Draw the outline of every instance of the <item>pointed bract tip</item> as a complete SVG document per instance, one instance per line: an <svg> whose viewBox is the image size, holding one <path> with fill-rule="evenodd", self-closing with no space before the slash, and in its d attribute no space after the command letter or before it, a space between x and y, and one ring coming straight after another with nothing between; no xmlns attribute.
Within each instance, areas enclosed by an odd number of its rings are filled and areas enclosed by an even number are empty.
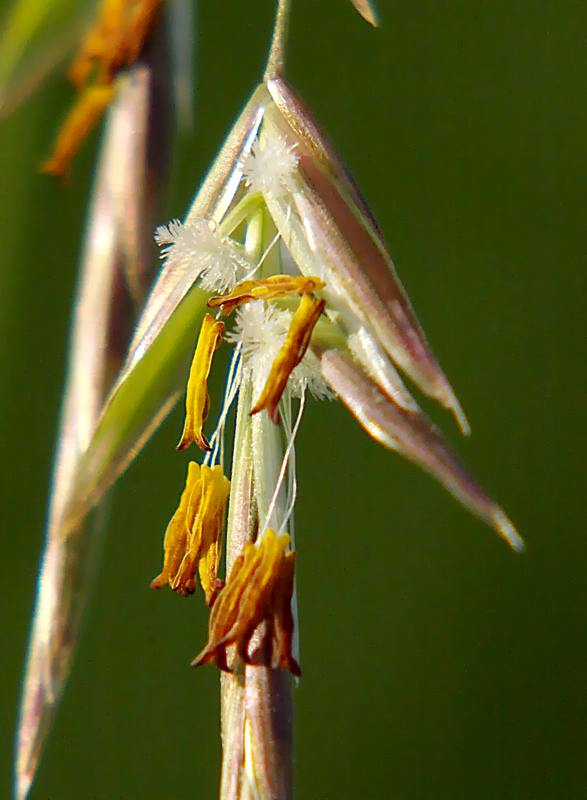
<svg viewBox="0 0 587 800"><path fill-rule="evenodd" d="M17 769L14 782L14 800L26 800L27 797L31 788L33 777L29 771L24 772Z"/></svg>
<svg viewBox="0 0 587 800"><path fill-rule="evenodd" d="M450 388L450 393L448 398L447 407L452 414L461 432L465 436L471 436L471 427L465 413L454 392Z"/></svg>
<svg viewBox="0 0 587 800"><path fill-rule="evenodd" d="M365 20L374 27L378 27L380 23L378 14L374 4L371 0L351 0L352 4L364 20Z"/></svg>
<svg viewBox="0 0 587 800"><path fill-rule="evenodd" d="M440 405L451 413L463 436L470 436L471 432L471 428L466 415L453 389L445 375L441 372L439 367L437 367L438 372L436 376L435 386L430 394Z"/></svg>
<svg viewBox="0 0 587 800"><path fill-rule="evenodd" d="M491 514L491 520L497 532L510 546L515 552L522 553L527 549L524 541L511 521L498 505Z"/></svg>

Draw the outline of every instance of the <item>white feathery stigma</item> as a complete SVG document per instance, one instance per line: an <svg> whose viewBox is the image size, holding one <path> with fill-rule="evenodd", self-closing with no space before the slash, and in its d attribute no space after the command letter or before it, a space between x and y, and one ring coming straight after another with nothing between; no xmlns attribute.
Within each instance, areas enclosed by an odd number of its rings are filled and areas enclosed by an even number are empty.
<svg viewBox="0 0 587 800"><path fill-rule="evenodd" d="M200 217L183 223L178 220L173 220L167 225L160 226L156 229L154 237L157 244L162 248L161 256L180 268L193 270L204 291L223 293L229 291L242 277L256 267L244 253L239 245L229 237L221 235L215 222Z"/></svg>
<svg viewBox="0 0 587 800"><path fill-rule="evenodd" d="M293 315L291 311L279 308L263 301L254 301L237 310L234 330L226 333L226 341L242 344L243 371L254 382L257 392L264 386L276 356L285 340ZM315 355L308 351L299 365L293 370L287 386L293 397L300 398L307 388L317 399L332 397L331 393L320 373L319 361Z"/></svg>
<svg viewBox="0 0 587 800"><path fill-rule="evenodd" d="M294 397L300 397L306 388L314 398L319 400L328 399L332 399L333 393L321 375L319 359L314 353L308 350L300 364L293 371L290 380L292 384L292 393Z"/></svg>
<svg viewBox="0 0 587 800"><path fill-rule="evenodd" d="M295 174L297 169L299 158L295 151L296 145L289 145L281 135L277 134L256 141L244 162L242 169L246 184L252 192L278 198L295 191Z"/></svg>
<svg viewBox="0 0 587 800"><path fill-rule="evenodd" d="M243 371L257 383L264 385L276 356L287 333L292 316L291 312L268 304L263 301L256 301L247 304L237 310L234 329L225 335L227 341L242 344Z"/></svg>

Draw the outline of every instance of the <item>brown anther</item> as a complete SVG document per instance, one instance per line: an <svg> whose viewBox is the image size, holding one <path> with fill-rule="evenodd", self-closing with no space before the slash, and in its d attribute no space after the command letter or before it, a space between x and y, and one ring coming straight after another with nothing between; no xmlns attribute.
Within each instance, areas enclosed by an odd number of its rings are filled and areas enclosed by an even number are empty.
<svg viewBox="0 0 587 800"><path fill-rule="evenodd" d="M260 624L265 623L266 648L262 648L268 666L274 669L285 668L300 676L300 668L292 653L293 619L291 604L293 589L295 561L295 552L287 550L291 538L286 534L276 535L274 531L268 529L255 544L246 544L243 552L235 561L228 581L215 600L210 616L208 641L205 647L191 664L197 666L206 663L215 663L221 670L230 671L226 649L235 644L241 661L246 664L260 664L259 654L250 652L251 641Z"/></svg>
<svg viewBox="0 0 587 800"><path fill-rule="evenodd" d="M302 361L309 345L313 330L325 306L325 301L316 298L309 294L304 294L290 324L286 339L276 356L264 387L256 403L250 412L251 415L266 409L273 420L278 421L277 408L290 376L295 367Z"/></svg>
<svg viewBox="0 0 587 800"><path fill-rule="evenodd" d="M220 307L222 314L229 316L236 308L244 303L254 300L271 300L283 297L309 294L324 287L325 283L316 276L299 276L275 275L262 280L248 280L236 285L231 292L225 295L209 298L208 307L213 308Z"/></svg>
<svg viewBox="0 0 587 800"><path fill-rule="evenodd" d="M216 577L220 558L225 509L229 492L230 482L223 474L220 466L208 467L190 461L186 483L178 508L169 523L164 538L164 562L162 571L151 583L152 588L159 589L168 584L172 590L183 596L193 594L197 584L196 575L199 571L200 582L205 593L206 601L210 606L222 584Z"/></svg>
<svg viewBox="0 0 587 800"><path fill-rule="evenodd" d="M208 391L208 382L213 356L220 344L224 330L224 323L214 319L211 315L207 314L203 320L192 362L187 386L186 401L186 416L183 431L176 449L183 450L194 442L204 451L210 450L210 446L202 430L203 424L208 415L210 398Z"/></svg>

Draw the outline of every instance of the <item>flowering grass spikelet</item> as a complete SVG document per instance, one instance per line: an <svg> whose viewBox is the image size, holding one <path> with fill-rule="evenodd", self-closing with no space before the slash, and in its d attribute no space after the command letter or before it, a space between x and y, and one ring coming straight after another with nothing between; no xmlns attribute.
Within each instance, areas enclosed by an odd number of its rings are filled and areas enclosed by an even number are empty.
<svg viewBox="0 0 587 800"><path fill-rule="evenodd" d="M183 222L175 219L154 232L163 263L138 323L125 363L107 399L78 471L66 522L73 528L135 456L180 395L187 375L186 414L179 450L195 443L204 451L201 463L191 462L179 504L164 533L163 566L152 587L168 586L181 597L194 594L199 580L210 611L207 642L192 664L213 663L222 670L222 798L291 797L284 784L281 744L267 710L290 704L291 676L301 674L297 651L295 569L296 440L309 392L318 398L337 397L372 439L421 467L518 551L524 543L503 510L472 477L419 406L402 379L452 413L464 434L469 426L452 386L434 355L389 254L380 229L363 197L304 102L282 75L289 0L280 0L266 72L231 130ZM213 356L222 341L232 348L225 392L210 439L202 431L211 405L208 383ZM356 0L352 3L371 23L375 21L373 3ZM226 552L225 584L218 576L222 551ZM236 406L234 432L228 418Z"/></svg>
<svg viewBox="0 0 587 800"><path fill-rule="evenodd" d="M165 258L162 277L190 270L193 285L209 292L218 272L226 273L225 262L230 262L230 277L206 305L220 317L205 316L188 383L185 430L194 430L181 445L198 440L208 450L200 425L208 411L207 378L213 352L221 337L236 350L226 395L204 464L223 463L225 423L230 404L238 397L238 414L250 416L255 517L249 540L263 542L269 530L284 531L291 521L296 489L293 442L300 422L291 425L291 401L300 398L300 416L308 387L319 397L337 395L373 438L425 468L468 508L491 525L516 548L520 543L507 517L468 474L417 405L398 374L400 368L425 391L452 410L465 427L457 400L432 354L386 252L381 235L364 202L306 108L278 75L259 87L243 113L244 127L229 170L221 159L222 172L204 216L190 211L185 223L173 222L155 232ZM228 670L227 645L236 643L239 660L250 665L249 642L267 615L260 614L261 603L248 621L237 622L220 610L235 603L240 591L225 587L214 606L208 645L195 662L213 661ZM248 568L253 575L253 550L246 549L247 556L236 561L229 583L236 587ZM241 446L235 443L232 470L244 457ZM179 550L187 541L185 531L177 539ZM236 283L235 260L244 279ZM176 535L168 532L170 544Z"/></svg>

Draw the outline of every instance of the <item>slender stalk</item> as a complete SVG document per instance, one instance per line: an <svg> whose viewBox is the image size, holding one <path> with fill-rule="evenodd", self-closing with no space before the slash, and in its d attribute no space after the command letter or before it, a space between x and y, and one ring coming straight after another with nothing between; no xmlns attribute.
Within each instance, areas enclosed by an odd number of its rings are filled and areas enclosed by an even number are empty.
<svg viewBox="0 0 587 800"><path fill-rule="evenodd" d="M278 0L276 15L271 44L264 77L265 81L279 76L284 72L286 45L291 5L291 0Z"/></svg>
<svg viewBox="0 0 587 800"><path fill-rule="evenodd" d="M109 385L121 364L134 311L134 302L141 297L150 278L151 236L157 204L166 169L169 112L165 113L168 80L162 38L165 29L160 26L136 64L117 80L117 97L108 112L88 217L75 302L68 358L68 370L55 456L44 551L41 561L16 735L14 798L25 799L34 779L45 743L68 677L95 566L108 503L103 497L99 510L77 525L68 527L65 519L75 491L75 477L82 457L90 441Z"/></svg>
<svg viewBox="0 0 587 800"><path fill-rule="evenodd" d="M245 671L245 766L251 765L254 790L249 797L261 800L291 800L293 796L293 725L292 678L288 672L259 666L246 666ZM259 631L258 638L262 645L264 631Z"/></svg>
<svg viewBox="0 0 587 800"><path fill-rule="evenodd" d="M248 417L251 400L251 386L246 384L240 388L234 442L234 453L239 455L233 459L229 513L226 542L226 572L228 576L235 560L247 541L253 541L258 524L253 487L252 432ZM222 756L220 800L236 800L242 797L243 770L245 761L245 708L244 675L236 671L231 674L223 673L221 677L221 722ZM232 664L236 669L236 659L233 655Z"/></svg>
<svg viewBox="0 0 587 800"><path fill-rule="evenodd" d="M288 672L270 668L270 646L265 625L261 624L254 635L249 652L254 655L255 666L243 666L234 652L230 661L234 673L221 675L221 691L222 759L220 800L291 800L293 793L292 679ZM266 517L283 458L283 439L281 430L270 421L266 414L249 415L253 400L262 387L244 373L240 387L234 440L230 503L227 529L226 566L227 579L234 562L246 543L254 541L265 523L276 527L283 516L287 503L286 491L280 491L268 521ZM275 230L262 212L251 219L245 239L245 248L257 261Z"/></svg>
<svg viewBox="0 0 587 800"><path fill-rule="evenodd" d="M221 680L222 762L220 800L289 800L293 796L292 783L293 770L291 676L283 670L274 670L267 666L268 655L265 627L261 624L250 646L258 663L243 668L235 653L231 660L232 674L223 674ZM255 539L259 528L259 521L253 449L254 430L249 413L252 403L253 389L251 381L244 379L240 390L234 446L235 457L231 485L230 509L227 530L227 574L246 543Z"/></svg>

